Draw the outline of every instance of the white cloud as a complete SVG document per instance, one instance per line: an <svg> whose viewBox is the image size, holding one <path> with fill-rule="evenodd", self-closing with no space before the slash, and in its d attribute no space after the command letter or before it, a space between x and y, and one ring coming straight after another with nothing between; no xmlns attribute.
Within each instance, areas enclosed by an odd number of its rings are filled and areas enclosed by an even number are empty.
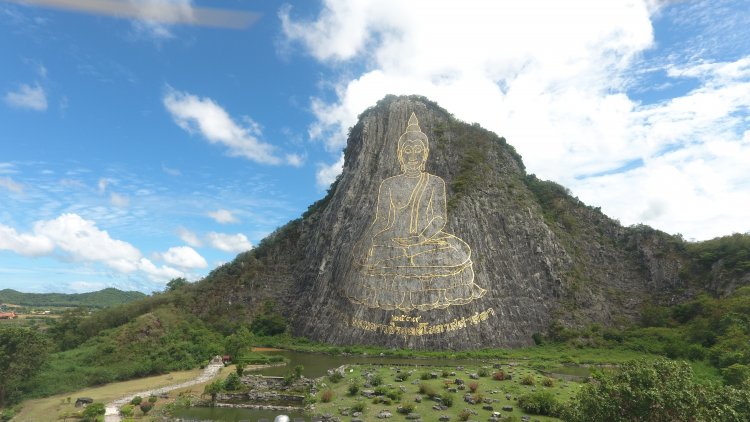
<svg viewBox="0 0 750 422"><path fill-rule="evenodd" d="M206 236L209 245L215 248L223 251L236 253L246 251L252 249L252 245L244 234L228 234L213 232L209 232Z"/></svg>
<svg viewBox="0 0 750 422"><path fill-rule="evenodd" d="M186 276L183 272L173 268L163 265L158 267L146 258L141 258L138 263L138 269L143 272L153 281L165 283L172 279Z"/></svg>
<svg viewBox="0 0 750 422"><path fill-rule="evenodd" d="M233 156L241 156L260 163L271 164L280 164L281 160L275 155L275 147L258 139L261 134L258 125L251 121L246 122L245 126L240 125L233 120L225 110L210 98L200 98L194 95L169 88L163 99L163 103L177 124L182 128L192 134L198 132L210 142L225 145L229 150L229 154Z"/></svg>
<svg viewBox="0 0 750 422"><path fill-rule="evenodd" d="M110 203L115 206L119 208L125 208L129 205L130 201L128 197L124 195L122 195L115 193L111 193L110 196Z"/></svg>
<svg viewBox="0 0 750 422"><path fill-rule="evenodd" d="M165 253L161 254L161 258L167 263L182 268L187 268L191 269L198 268L205 268L208 266L207 262L199 253L189 246L180 246L178 247L170 247Z"/></svg>
<svg viewBox="0 0 750 422"><path fill-rule="evenodd" d="M192 247L201 247L202 243L197 235L193 232L185 228L181 227L177 230L179 238Z"/></svg>
<svg viewBox="0 0 750 422"><path fill-rule="evenodd" d="M209 212L208 211L208 215L218 223L222 224L235 223L239 221L234 215L231 211L224 209L219 209L215 211Z"/></svg>
<svg viewBox="0 0 750 422"><path fill-rule="evenodd" d="M0 250L8 250L24 256L39 256L46 255L52 252L54 248L53 242L48 238L42 235L30 234L19 234L14 228L0 224Z"/></svg>
<svg viewBox="0 0 750 422"><path fill-rule="evenodd" d="M98 181L97 185L99 192L100 193L104 193L106 190L109 183L108 179L102 178Z"/></svg>
<svg viewBox="0 0 750 422"><path fill-rule="evenodd" d="M181 176L182 174L180 170L175 168L171 168L162 163L162 171L163 171L167 174L173 176Z"/></svg>
<svg viewBox="0 0 750 422"><path fill-rule="evenodd" d="M68 284L68 288L73 291L79 293L97 291L101 290L108 287L105 283L101 282L79 281L74 281L69 283Z"/></svg>
<svg viewBox="0 0 750 422"><path fill-rule="evenodd" d="M331 185L335 181L336 177L340 174L343 168L344 162L344 156L345 155L341 154L338 160L330 165L322 164L318 164L318 170L316 174L316 179L317 185L320 189L324 189Z"/></svg>
<svg viewBox="0 0 750 422"><path fill-rule="evenodd" d="M128 273L138 270L138 263L141 258L141 252L129 243L111 238L107 232L99 229L93 221L86 220L76 214L64 214L54 220L38 221L34 226L34 233L48 238L60 249L68 254L73 261L94 262L101 262L119 272Z"/></svg>
<svg viewBox="0 0 750 422"><path fill-rule="evenodd" d="M304 46L305 51L341 75L333 84L334 101L312 98L311 107L317 121L309 128L310 137L324 141L331 152L342 148L348 128L355 123L357 115L387 94L420 94L434 100L461 119L479 123L505 137L520 152L529 171L566 185L588 203L601 206L611 215L628 223L646 222L664 230L679 231L689 237L701 238L748 230L750 207L731 207L734 217L729 217L717 207L698 205L713 200L728 205L739 196L750 197L747 173L737 169L745 150L750 104L750 56L730 62L719 62L692 57L693 63L671 63L668 58L654 66L671 78L694 78L700 86L678 98L644 105L627 94L642 69L642 52L655 47L651 16L659 11L653 1L468 1L462 2L377 0L365 1L325 0L317 18L307 21L293 19L291 7L281 8L280 17L288 42ZM687 186L680 196L666 185L646 196L657 184L648 177L668 174L679 178ZM318 169L318 185L330 184L341 167L338 162ZM628 171L628 182L609 174L632 162L643 162L644 168ZM699 177L710 177L725 190L695 189ZM713 150L734 147L735 162ZM684 157L677 161L663 151L683 150ZM715 162L718 167L709 175L700 162ZM678 212L698 206L702 214Z"/></svg>
<svg viewBox="0 0 750 422"><path fill-rule="evenodd" d="M300 167L304 164L305 158L303 155L297 154L287 154L285 158L287 163L295 167Z"/></svg>
<svg viewBox="0 0 750 422"><path fill-rule="evenodd" d="M32 86L26 84L22 84L17 91L10 91L5 95L4 99L7 104L15 108L35 110L36 111L45 111L48 106L45 90L38 84L32 87Z"/></svg>
<svg viewBox="0 0 750 422"><path fill-rule="evenodd" d="M142 272L153 281L164 282L176 277L184 276L183 272L168 266L157 266L143 256L137 248L127 242L111 238L107 231L99 229L93 221L84 219L77 214L68 213L51 220L40 220L33 225L33 233L19 233L12 227L0 225L0 249L9 250L24 256L42 256L51 255L57 251L61 252L57 257L74 262L93 263L100 263L119 273L128 274Z"/></svg>
<svg viewBox="0 0 750 422"><path fill-rule="evenodd" d="M23 192L23 187L20 183L16 182L10 177L0 177L0 187L4 188L10 191L15 193L19 193Z"/></svg>

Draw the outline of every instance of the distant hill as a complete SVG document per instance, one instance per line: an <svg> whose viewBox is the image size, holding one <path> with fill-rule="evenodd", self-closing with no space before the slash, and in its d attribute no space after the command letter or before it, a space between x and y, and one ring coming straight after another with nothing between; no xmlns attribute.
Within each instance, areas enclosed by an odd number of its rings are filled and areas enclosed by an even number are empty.
<svg viewBox="0 0 750 422"><path fill-rule="evenodd" d="M136 291L123 291L113 288L107 288L99 291L75 294L53 293L24 293L9 289L0 290L0 303L8 303L26 306L79 306L97 308L103 308L126 303L141 299L147 296L143 293Z"/></svg>

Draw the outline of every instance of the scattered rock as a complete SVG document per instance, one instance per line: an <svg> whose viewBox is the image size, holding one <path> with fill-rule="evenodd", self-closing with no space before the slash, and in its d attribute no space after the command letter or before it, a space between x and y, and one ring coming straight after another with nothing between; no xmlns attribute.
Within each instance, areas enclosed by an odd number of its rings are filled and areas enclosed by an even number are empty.
<svg viewBox="0 0 750 422"><path fill-rule="evenodd" d="M377 416L377 418L381 419L390 418L392 417L392 413L387 410L382 410Z"/></svg>
<svg viewBox="0 0 750 422"><path fill-rule="evenodd" d="M502 407L503 412L504 411L511 412L513 411L513 407L508 405L506 405Z"/></svg>

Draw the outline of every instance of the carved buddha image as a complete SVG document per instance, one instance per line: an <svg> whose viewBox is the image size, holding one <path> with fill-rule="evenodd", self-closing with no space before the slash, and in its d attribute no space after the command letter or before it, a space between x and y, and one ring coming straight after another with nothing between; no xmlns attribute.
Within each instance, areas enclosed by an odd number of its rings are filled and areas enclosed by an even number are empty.
<svg viewBox="0 0 750 422"><path fill-rule="evenodd" d="M405 133L398 139L397 152L401 173L381 181L378 192L376 214L373 222L355 248L355 265L359 275L347 294L352 302L375 308L400 311L440 309L453 305L463 305L483 296L486 291L475 284L471 258L471 249L463 240L445 231L447 220L445 183L442 178L425 172L425 164L429 155L428 137L421 131L416 115L412 113Z"/></svg>

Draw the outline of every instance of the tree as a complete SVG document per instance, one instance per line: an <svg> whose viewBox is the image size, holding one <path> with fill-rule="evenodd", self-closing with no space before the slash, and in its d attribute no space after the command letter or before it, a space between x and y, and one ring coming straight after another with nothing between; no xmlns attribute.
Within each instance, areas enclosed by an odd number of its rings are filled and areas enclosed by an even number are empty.
<svg viewBox="0 0 750 422"><path fill-rule="evenodd" d="M174 291L190 283L184 278L180 277L170 280L166 285L166 291Z"/></svg>
<svg viewBox="0 0 750 422"><path fill-rule="evenodd" d="M694 382L691 367L685 362L677 362L661 358L654 360L641 359L623 364L618 372L594 372L592 381L584 386L571 404L563 413L563 420L575 422L603 421L616 422L634 421L651 422L674 421L734 421L738 422L750 420L750 384L746 383L737 388L715 384L700 385Z"/></svg>
<svg viewBox="0 0 750 422"><path fill-rule="evenodd" d="M3 326L0 329L0 408L19 399L24 382L41 369L49 353L50 344L45 335L40 332L19 327Z"/></svg>
<svg viewBox="0 0 750 422"><path fill-rule="evenodd" d="M224 390L224 384L222 380L215 380L215 381L205 386L203 394L207 394L211 396L212 405L216 400L216 396Z"/></svg>

